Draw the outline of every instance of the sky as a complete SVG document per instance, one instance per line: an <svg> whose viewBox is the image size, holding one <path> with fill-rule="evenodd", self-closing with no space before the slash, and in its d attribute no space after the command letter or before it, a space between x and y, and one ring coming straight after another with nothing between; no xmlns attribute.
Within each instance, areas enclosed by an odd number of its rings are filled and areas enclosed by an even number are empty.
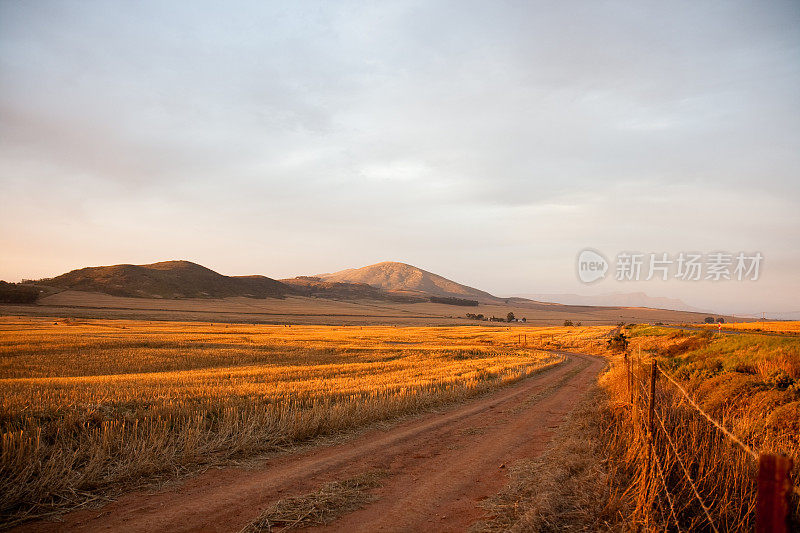
<svg viewBox="0 0 800 533"><path fill-rule="evenodd" d="M388 2L0 1L0 280L47 277L85 266L187 259L228 275L261 274L276 278L335 271L390 260L406 262L495 294L643 292L680 299L697 308L739 313L800 313L800 3L793 1L561 2L409 1ZM764 258L758 280L616 281L612 276L587 286L577 279L575 258L588 246L613 260L618 253L760 252Z"/></svg>

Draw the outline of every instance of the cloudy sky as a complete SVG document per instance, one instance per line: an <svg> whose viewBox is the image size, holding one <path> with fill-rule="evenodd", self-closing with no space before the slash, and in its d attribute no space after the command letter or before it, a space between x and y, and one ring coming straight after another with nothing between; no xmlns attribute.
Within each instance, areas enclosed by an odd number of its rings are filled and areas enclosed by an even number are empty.
<svg viewBox="0 0 800 533"><path fill-rule="evenodd" d="M500 295L549 292L598 293L622 291L680 298L694 306L730 312L800 312L800 8L798 1L578 2L384 2L0 1L0 279L38 278L85 266L185 258L227 274L259 274L281 277L332 271L387 260L404 261ZM759 281L578 282L575 257L586 246L613 258L620 250L677 254L682 251L760 252L765 256Z"/></svg>

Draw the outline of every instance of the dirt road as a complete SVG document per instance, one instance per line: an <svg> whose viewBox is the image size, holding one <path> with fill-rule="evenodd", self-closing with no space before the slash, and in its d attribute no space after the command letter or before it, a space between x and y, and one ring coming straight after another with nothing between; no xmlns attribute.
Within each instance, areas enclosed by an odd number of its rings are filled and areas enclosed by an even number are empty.
<svg viewBox="0 0 800 533"><path fill-rule="evenodd" d="M261 510L283 497L315 491L324 483L379 469L389 471L382 487L376 490L377 500L321 529L332 531L463 531L483 516L480 501L498 492L507 481L507 466L519 458L535 456L543 451L553 432L605 364L597 358L567 353L569 358L564 364L465 404L405 421L386 429L373 429L345 442L269 459L255 468L212 469L157 494L137 492L126 495L100 509L81 510L64 516L62 522L43 522L28 524L21 529L29 531L124 531L128 532L183 531L225 532L238 531L260 514Z"/></svg>

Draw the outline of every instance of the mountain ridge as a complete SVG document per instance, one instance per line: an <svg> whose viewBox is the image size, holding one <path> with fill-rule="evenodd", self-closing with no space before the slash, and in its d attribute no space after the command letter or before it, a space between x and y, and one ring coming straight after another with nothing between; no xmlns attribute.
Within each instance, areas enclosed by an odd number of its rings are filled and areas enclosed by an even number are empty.
<svg viewBox="0 0 800 533"><path fill-rule="evenodd" d="M257 298L282 297L292 292L291 288L271 278L257 275L249 276L225 276L199 264L184 260L172 260L143 265L123 264L80 268L46 280L39 280L39 284L57 288L109 294L115 296L169 298L222 298L232 296L248 296Z"/></svg>
<svg viewBox="0 0 800 533"><path fill-rule="evenodd" d="M483 290L458 283L444 277L406 263L391 261L386 261L362 267L347 269L336 272L316 275L322 280L331 282L362 283L385 290L398 293L417 294L449 298L470 298L483 302L497 303L503 300Z"/></svg>

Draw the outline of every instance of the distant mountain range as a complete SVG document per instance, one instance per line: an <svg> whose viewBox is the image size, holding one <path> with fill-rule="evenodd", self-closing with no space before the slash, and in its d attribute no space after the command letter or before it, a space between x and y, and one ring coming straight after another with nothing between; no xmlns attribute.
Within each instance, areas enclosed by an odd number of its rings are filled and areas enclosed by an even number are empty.
<svg viewBox="0 0 800 533"><path fill-rule="evenodd" d="M402 302L424 302L436 298L441 302L451 299L453 303L499 302L503 301L488 293L466 286L404 263L384 262L357 269L350 269L339 272L277 280L262 275L242 276L226 276L198 264L183 260L175 260L142 265L127 264L82 268L52 278L36 281L37 285L58 289L103 293L116 296L152 298L222 298L236 296L256 298L281 298L291 295L339 299L369 299Z"/></svg>
<svg viewBox="0 0 800 533"><path fill-rule="evenodd" d="M116 296L171 299L178 298L224 298L233 296L256 298L283 298L291 295L345 300L364 299L400 302L422 302L431 301L456 305L499 304L509 303L537 307L565 305L619 307L641 307L685 311L700 311L677 299L650 297L643 293L614 293L598 296L583 296L572 294L528 294L510 298L500 298L481 290L461 284L425 270L400 262L387 262L331 273L277 280L262 275L242 276L227 276L189 261L178 260L142 265L127 264L81 268L53 278L36 281L35 285L54 289L104 293Z"/></svg>
<svg viewBox="0 0 800 533"><path fill-rule="evenodd" d="M678 311L709 312L691 306L679 299L664 297L652 297L642 292L626 293L616 292L606 294L589 296L573 294L523 294L518 296L539 301L557 303L567 305L599 306L612 307L643 307Z"/></svg>

